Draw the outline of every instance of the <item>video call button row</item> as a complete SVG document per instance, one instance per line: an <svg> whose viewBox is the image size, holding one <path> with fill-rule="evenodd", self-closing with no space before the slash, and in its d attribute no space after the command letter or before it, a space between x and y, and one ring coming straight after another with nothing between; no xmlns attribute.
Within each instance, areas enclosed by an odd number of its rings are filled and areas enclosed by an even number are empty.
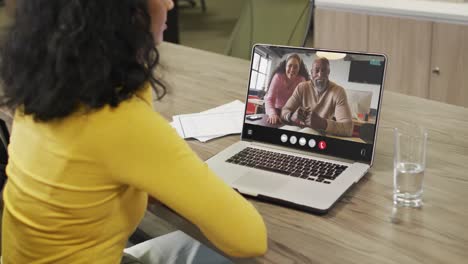
<svg viewBox="0 0 468 264"><path fill-rule="evenodd" d="M287 137L289 136L285 134L282 134L280 139L283 143L287 143L289 139L289 143L293 145L294 145L298 142L300 146L304 146L307 144L307 140L303 137L299 137L299 142L296 136ZM313 139L309 139L308 144L308 145L310 148L314 148L317 144L317 142ZM324 150L327 146L326 142L324 141L320 141L318 145L318 148L322 150Z"/></svg>

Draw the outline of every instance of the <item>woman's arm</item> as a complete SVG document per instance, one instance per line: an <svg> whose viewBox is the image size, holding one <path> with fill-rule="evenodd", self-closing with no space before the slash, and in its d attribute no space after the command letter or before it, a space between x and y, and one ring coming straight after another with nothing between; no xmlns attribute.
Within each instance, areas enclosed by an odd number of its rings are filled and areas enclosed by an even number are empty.
<svg viewBox="0 0 468 264"><path fill-rule="evenodd" d="M135 98L127 102L123 102L111 116L105 117L106 125L101 126L101 136L96 149L99 159L104 160L112 176L121 183L130 185L145 191L196 225L213 244L228 255L239 257L249 257L263 255L267 248L267 239L266 228L262 218L252 204L245 199L226 184L208 168L181 138L169 124L146 103L135 101L140 99Z"/></svg>
<svg viewBox="0 0 468 264"><path fill-rule="evenodd" d="M281 117L284 121L289 122L295 121L296 120L291 120L291 116L295 113L298 108L302 106L303 96L301 89L302 86L307 85L307 83L300 83L295 89L293 93L286 103L283 107L281 113Z"/></svg>
<svg viewBox="0 0 468 264"><path fill-rule="evenodd" d="M266 113L268 116L277 115L275 108L276 99L277 97L278 89L281 89L281 81L279 77L279 74L275 74L273 77L271 82L266 96L265 97L265 107Z"/></svg>

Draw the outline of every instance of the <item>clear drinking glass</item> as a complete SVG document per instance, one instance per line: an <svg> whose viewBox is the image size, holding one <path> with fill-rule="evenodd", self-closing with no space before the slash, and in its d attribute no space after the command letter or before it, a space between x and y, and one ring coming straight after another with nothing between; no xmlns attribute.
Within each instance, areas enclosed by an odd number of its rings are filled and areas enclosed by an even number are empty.
<svg viewBox="0 0 468 264"><path fill-rule="evenodd" d="M414 125L408 125L401 128L394 128L394 182L393 201L395 205L400 206L418 207L422 206L423 185L424 175L426 164L426 146L428 134L427 129Z"/></svg>

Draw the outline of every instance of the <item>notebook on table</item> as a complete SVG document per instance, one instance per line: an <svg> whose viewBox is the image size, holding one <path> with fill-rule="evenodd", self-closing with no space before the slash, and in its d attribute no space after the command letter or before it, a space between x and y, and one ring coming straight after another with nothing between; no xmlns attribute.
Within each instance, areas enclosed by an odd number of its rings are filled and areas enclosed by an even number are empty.
<svg viewBox="0 0 468 264"><path fill-rule="evenodd" d="M304 63L310 76L312 64L320 57L328 58L330 72L328 76L329 81L343 88L347 99L347 106L340 105L339 107L348 107L350 112L346 115L352 120L352 133L345 136L328 133L326 129L315 129L305 124L283 119L281 123L273 125L267 122L265 107L256 107L256 112L246 111L240 141L230 146L208 160L207 164L229 185L244 195L313 213L327 213L342 195L365 175L373 164L387 59L384 54L366 53L261 44L256 44L252 51L249 84L246 89L247 107L251 98L255 98L255 104L260 105L268 93L268 84L277 66L292 54L297 54ZM362 107L361 96L355 94L366 95L366 106ZM322 117L335 121L333 116ZM315 89L311 84L310 89ZM354 102L355 98L360 101Z"/></svg>

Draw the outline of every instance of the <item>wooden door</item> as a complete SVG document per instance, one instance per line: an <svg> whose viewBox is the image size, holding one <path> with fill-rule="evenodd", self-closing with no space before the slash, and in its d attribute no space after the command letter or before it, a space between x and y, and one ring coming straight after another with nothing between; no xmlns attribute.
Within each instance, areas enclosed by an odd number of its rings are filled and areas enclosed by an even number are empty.
<svg viewBox="0 0 468 264"><path fill-rule="evenodd" d="M432 99L462 106L468 107L468 25L458 25L443 23L434 23L434 27L432 45L431 80L429 97Z"/></svg>
<svg viewBox="0 0 468 264"><path fill-rule="evenodd" d="M432 33L432 22L393 17L373 16L369 16L369 35L368 50L372 52L382 52L388 55L388 63L385 89L426 98L428 98L429 93L430 64Z"/></svg>

